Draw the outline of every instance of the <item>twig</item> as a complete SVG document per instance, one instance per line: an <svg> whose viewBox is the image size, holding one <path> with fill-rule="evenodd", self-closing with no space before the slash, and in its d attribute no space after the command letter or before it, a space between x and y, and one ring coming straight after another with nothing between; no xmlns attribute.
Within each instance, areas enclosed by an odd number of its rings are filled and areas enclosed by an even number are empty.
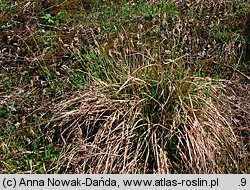
<svg viewBox="0 0 250 190"><path fill-rule="evenodd" d="M223 65L227 67L232 69L240 74L250 81L250 77L245 74L237 69L232 67L233 66L227 65L224 63L222 63Z"/></svg>

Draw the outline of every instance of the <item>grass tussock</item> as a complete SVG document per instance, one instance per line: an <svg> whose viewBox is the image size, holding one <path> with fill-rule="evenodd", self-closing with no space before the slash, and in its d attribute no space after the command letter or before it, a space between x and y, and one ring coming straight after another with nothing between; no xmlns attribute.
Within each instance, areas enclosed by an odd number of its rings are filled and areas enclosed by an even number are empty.
<svg viewBox="0 0 250 190"><path fill-rule="evenodd" d="M67 150L60 163L65 163L57 169L68 170L74 168L74 171L90 173L173 173L177 172L198 173L220 173L233 171L238 169L238 148L237 139L233 131L232 127L221 113L221 108L217 102L211 79L204 79L197 77L190 78L187 74L175 73L177 69L163 68L156 64L152 64L139 69L144 72L133 73L138 77L129 76L125 82L115 86L94 82L97 86L92 86L73 96L55 105L54 115L50 122L58 124L54 128L60 131ZM225 164L231 167L225 170ZM67 109L74 106L72 110ZM69 156L73 160L68 160Z"/></svg>
<svg viewBox="0 0 250 190"><path fill-rule="evenodd" d="M250 124L249 85L249 36L248 31L250 8L249 2L244 0L217 1L213 0L205 1L143 1L79 1L75 0L61 1L57 0L40 2L34 1L9 1L0 1L0 45L0 72L0 168L3 173L249 173L250 153L249 128Z"/></svg>

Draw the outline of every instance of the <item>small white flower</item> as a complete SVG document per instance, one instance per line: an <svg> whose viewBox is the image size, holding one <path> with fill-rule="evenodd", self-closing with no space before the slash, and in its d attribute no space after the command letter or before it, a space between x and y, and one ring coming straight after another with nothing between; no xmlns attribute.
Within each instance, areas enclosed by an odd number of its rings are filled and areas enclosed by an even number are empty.
<svg viewBox="0 0 250 190"><path fill-rule="evenodd" d="M167 55L171 54L171 51L169 50L165 50L165 52Z"/></svg>

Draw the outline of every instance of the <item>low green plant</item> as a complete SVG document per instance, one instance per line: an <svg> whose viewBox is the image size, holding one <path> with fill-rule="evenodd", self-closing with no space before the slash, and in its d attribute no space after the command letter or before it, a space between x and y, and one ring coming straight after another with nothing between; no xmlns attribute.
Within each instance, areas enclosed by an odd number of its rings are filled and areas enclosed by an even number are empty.
<svg viewBox="0 0 250 190"><path fill-rule="evenodd" d="M59 12L54 16L52 16L52 15L48 13L44 14L41 18L47 23L53 25L55 25L56 27L60 27L59 26L64 17L65 13L66 12Z"/></svg>

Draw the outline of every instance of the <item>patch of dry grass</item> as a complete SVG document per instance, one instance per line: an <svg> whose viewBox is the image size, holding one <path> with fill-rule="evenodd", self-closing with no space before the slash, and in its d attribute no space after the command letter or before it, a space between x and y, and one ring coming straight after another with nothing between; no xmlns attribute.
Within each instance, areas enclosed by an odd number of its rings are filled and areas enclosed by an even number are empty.
<svg viewBox="0 0 250 190"><path fill-rule="evenodd" d="M239 152L241 144L235 135L233 127L228 119L222 113L222 102L218 97L216 88L211 79L193 78L186 76L177 79L174 73L169 73L171 69L167 68L165 72L161 69L157 70L161 80L153 81L153 83L145 82L145 76L152 79L150 75L145 73L144 78L135 78L130 76L125 83L115 86L109 86L96 82L96 85L87 88L76 95L69 97L55 105L54 115L51 122L61 136L59 137L64 143L65 152L61 158L58 166L58 172L71 172L69 171L88 173L174 173L178 172L185 173L227 173L239 170L240 157ZM156 95L152 96L152 86L157 89ZM170 75L169 79L163 79L166 73ZM119 96L113 96L115 90ZM148 65L153 69L156 65ZM74 109L68 110L72 105ZM131 88L127 91L123 89Z"/></svg>

